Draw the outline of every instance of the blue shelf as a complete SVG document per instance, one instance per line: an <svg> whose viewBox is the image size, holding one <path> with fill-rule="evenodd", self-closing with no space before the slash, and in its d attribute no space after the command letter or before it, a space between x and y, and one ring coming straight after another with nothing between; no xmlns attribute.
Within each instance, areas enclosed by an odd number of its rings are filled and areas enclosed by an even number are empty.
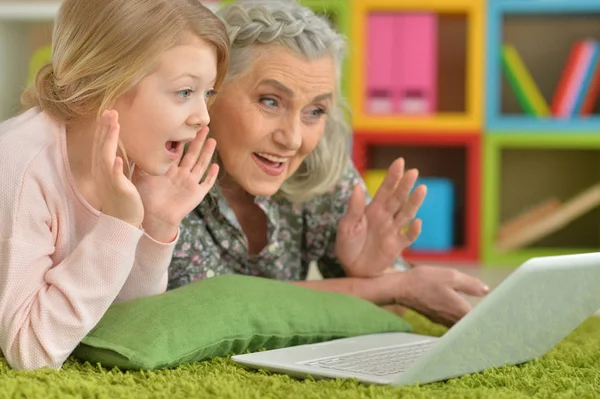
<svg viewBox="0 0 600 399"><path fill-rule="evenodd" d="M490 0L488 4L488 10L495 15L499 15L503 13L533 14L558 13L562 14L569 13L577 13L600 12L600 2L597 0Z"/></svg>
<svg viewBox="0 0 600 399"><path fill-rule="evenodd" d="M573 119L569 120L557 119L539 119L525 115L506 116L496 117L489 115L487 119L488 131L492 131L495 133L510 133L516 131L524 131L532 133L560 133L567 132L596 134L600 134L600 115L595 115L585 119Z"/></svg>
<svg viewBox="0 0 600 399"><path fill-rule="evenodd" d="M541 119L527 115L502 115L501 110L501 88L502 80L501 57L503 18L507 15L527 15L580 14L584 15L595 14L600 15L600 0L489 0L487 18L488 18L486 40L486 87L485 122L487 131L511 133L515 131L537 133L553 133L570 132L600 134L600 115L592 115L586 118L560 119L545 118Z"/></svg>

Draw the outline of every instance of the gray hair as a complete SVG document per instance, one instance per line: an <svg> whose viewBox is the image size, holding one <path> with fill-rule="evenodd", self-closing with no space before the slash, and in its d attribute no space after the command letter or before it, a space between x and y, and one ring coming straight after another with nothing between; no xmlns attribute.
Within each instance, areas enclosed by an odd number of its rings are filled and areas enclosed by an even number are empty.
<svg viewBox="0 0 600 399"><path fill-rule="evenodd" d="M331 190L340 178L348 162L348 141L351 131L347 121L348 109L341 92L342 67L346 52L346 39L334 30L326 18L317 15L311 10L293 0L239 0L216 13L226 24L231 43L230 63L226 81L237 78L249 69L253 62L254 51L258 45L280 45L310 60L316 59L329 55L334 61L336 77L336 89L334 105L328 112L324 134L313 152L308 155L299 168L282 186L278 194L293 203L303 202Z"/></svg>

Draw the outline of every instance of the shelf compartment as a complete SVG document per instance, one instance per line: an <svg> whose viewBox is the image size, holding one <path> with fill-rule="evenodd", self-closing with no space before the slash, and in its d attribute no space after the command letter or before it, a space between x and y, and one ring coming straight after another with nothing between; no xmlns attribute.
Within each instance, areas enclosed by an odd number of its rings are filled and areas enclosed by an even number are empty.
<svg viewBox="0 0 600 399"><path fill-rule="evenodd" d="M504 0L491 2L488 7L486 71L487 80L486 129L499 134L512 133L517 130L532 133L556 134L565 132L584 133L600 133L600 104L597 100L591 115L566 118L549 115L535 116L526 114L522 109L502 67L501 54L503 44L513 45L522 59L549 108L551 108L554 96L573 44L578 40L593 39L600 41L600 3L595 1L581 1L575 2L559 0L541 4L537 1L518 1ZM540 41L540 36L546 39Z"/></svg>
<svg viewBox="0 0 600 399"><path fill-rule="evenodd" d="M600 247L600 207L596 207L570 222L565 226L543 238L521 248L510 251L499 251L496 246L498 230L503 223L552 198L564 203L600 181L600 136L586 135L548 135L541 141L538 134L491 134L486 136L484 142L484 163L482 223L482 260L485 265L494 266L518 265L529 257L534 256L597 251Z"/></svg>
<svg viewBox="0 0 600 399"><path fill-rule="evenodd" d="M354 134L353 145L353 158L358 171L364 176L367 169L387 169L396 158L401 157L405 159L407 168L418 168L421 177L442 177L450 179L454 185L455 198L454 231L454 244L451 250L444 252L408 250L403 254L409 261L422 262L432 261L464 264L477 261L479 254L479 239L480 149L480 135L471 132L437 133L425 133L415 134L411 132L380 133L372 131L359 131Z"/></svg>
<svg viewBox="0 0 600 399"><path fill-rule="evenodd" d="M436 0L419 1L413 0L399 2L391 0L356 0L353 4L351 22L353 27L351 41L353 45L351 56L351 72L352 83L350 94L354 125L357 129L366 130L390 131L402 129L416 133L437 131L451 134L454 131L480 131L483 125L482 108L483 59L482 36L469 32L483 32L483 18L484 2L477 0L466 0L449 2ZM369 55L374 46L369 46L371 30L370 17L386 15L396 17L404 14L425 13L433 13L437 18L436 54L437 74L436 83L437 99L435 112L424 114L402 113L397 105L382 112L373 112L370 94L378 91L373 85L368 73L373 73L367 60L374 58ZM422 95L422 88L417 91L409 90L409 96ZM402 48L402 40L395 40L393 44L394 48ZM395 37L402 37L394 27ZM392 73L397 74L395 68Z"/></svg>

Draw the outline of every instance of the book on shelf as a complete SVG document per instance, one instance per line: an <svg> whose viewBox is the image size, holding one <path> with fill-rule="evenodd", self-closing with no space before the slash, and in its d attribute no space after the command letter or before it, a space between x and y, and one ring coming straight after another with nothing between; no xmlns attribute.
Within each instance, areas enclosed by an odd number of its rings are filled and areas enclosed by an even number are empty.
<svg viewBox="0 0 600 399"><path fill-rule="evenodd" d="M579 40L573 44L567 59L553 98L551 106L551 112L554 117L566 119L575 117L579 115L589 115L594 107L598 94L598 87L600 84L599 56L600 58L600 44L595 40Z"/></svg>
<svg viewBox="0 0 600 399"><path fill-rule="evenodd" d="M496 242L496 252L501 253L517 250L542 239L564 227L569 223L600 205L600 182L588 188L564 203L560 203L555 199L551 198L535 207L529 209L520 215L501 226Z"/></svg>
<svg viewBox="0 0 600 399"><path fill-rule="evenodd" d="M540 117L549 117L567 119L584 116L589 116L593 111L600 93L600 44L597 40L587 39L576 41L571 48L550 104L545 100L533 78L514 45L510 44L503 44L501 57L503 70L520 106L525 114Z"/></svg>
<svg viewBox="0 0 600 399"><path fill-rule="evenodd" d="M532 76L515 47L509 43L502 46L502 53L501 58L502 62L502 66L510 85L515 93L518 101L524 112L531 116L544 117L550 116L550 110L547 102L541 93Z"/></svg>

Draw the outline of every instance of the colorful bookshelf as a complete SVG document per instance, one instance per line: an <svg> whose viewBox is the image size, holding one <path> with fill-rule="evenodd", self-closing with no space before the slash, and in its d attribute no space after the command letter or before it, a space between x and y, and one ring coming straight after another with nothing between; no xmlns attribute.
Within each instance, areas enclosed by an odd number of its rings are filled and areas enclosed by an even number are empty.
<svg viewBox="0 0 600 399"><path fill-rule="evenodd" d="M353 150L353 157L358 170L363 176L368 169L387 169L393 160L401 156L405 159L407 168L418 168L422 177L441 177L451 180L454 184L456 195L454 247L448 251L423 251L409 250L404 254L407 259L418 262L437 261L466 264L477 262L479 257L480 230L479 226L481 153L480 142L481 136L470 132L451 132L419 133L399 131L390 134L389 132L381 133L377 130L359 130L354 133Z"/></svg>
<svg viewBox="0 0 600 399"><path fill-rule="evenodd" d="M474 135L480 132L482 124L483 38L474 32L483 32L484 8L484 0L458 0L454 1L436 0L409 0L400 2L393 0L353 0L351 8L351 39L352 43L351 66L352 88L350 92L354 126L358 129L365 130L411 131L416 133L429 131L444 132L464 131ZM463 71L463 76L448 77L448 68L440 67L438 58L437 72L438 84L443 79L448 79L446 87L452 87L454 78L463 80L464 100L458 109L445 112L440 106L436 112L417 113L389 111L379 112L372 112L373 107L369 106L371 86L370 80L373 69L370 64L372 57L369 46L372 42L370 18L376 15L412 15L432 14L440 18L438 27L436 49L439 54L448 53L453 44L458 49L459 42L444 42L446 36L441 29L456 22L445 23L443 22L464 18L464 61L464 68L457 68ZM403 66L400 60L386 73L396 76L401 75ZM390 47L389 56L398 53L397 49L402 47L395 38L395 47ZM414 41L423 39L423 34L410 37ZM378 43L381 47L388 38L383 37ZM443 89L438 91L437 97L444 97ZM422 45L429 47L432 43L427 41ZM397 29L390 23L390 29Z"/></svg>
<svg viewBox="0 0 600 399"><path fill-rule="evenodd" d="M569 88L600 87L600 1L591 0L298 0L303 4L330 19L335 27L349 39L349 56L343 67L343 90L350 103L353 133L352 157L363 176L370 170L385 170L394 159L403 155L409 168L418 167L422 177L445 179L452 182L454 198L453 240L450 249L440 251L411 249L404 254L408 260L416 262L436 262L465 265L480 263L483 267L515 266L534 256L600 251L600 105L592 88L584 95ZM43 8L16 1L0 2L0 24L2 56L15 61L0 67L0 80L8 89L0 100L0 111L5 117L11 113L29 72L27 66L36 64L32 54L44 44L48 25L60 3L52 0ZM546 212L539 223L549 230L539 237L532 233L518 242L513 221L534 208ZM558 208L570 216L560 223L546 215ZM211 1L214 10L235 0ZM564 110L569 100L574 105L570 115ZM40 60L48 55L39 50Z"/></svg>
<svg viewBox="0 0 600 399"><path fill-rule="evenodd" d="M577 1L563 0L544 1L534 0L498 0L489 2L487 11L486 58L486 129L496 134L509 134L516 131L525 131L529 133L550 134L600 133L600 112L597 105L590 115L583 116L576 113L567 117L554 114L542 115L530 112L524 104L520 107L515 95L511 71L506 69L503 47L509 46L522 57L524 70L530 73L531 83L539 88L542 99L536 98L535 90L529 90L534 103L546 102L549 109L556 101L562 74L568 69L569 56L578 40L591 40L600 41L600 31L596 28L600 23L600 2L593 0L581 0ZM526 79L522 79L525 87L529 85Z"/></svg>

